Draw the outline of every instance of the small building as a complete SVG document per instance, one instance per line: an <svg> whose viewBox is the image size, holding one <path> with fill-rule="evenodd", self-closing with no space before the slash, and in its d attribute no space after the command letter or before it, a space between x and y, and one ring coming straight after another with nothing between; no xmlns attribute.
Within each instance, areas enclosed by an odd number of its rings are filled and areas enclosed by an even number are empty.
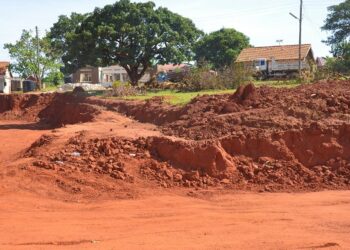
<svg viewBox="0 0 350 250"><path fill-rule="evenodd" d="M122 67L118 65L112 65L114 66L105 67L101 68L102 77L101 82L104 83L112 83L115 81L127 82L130 80L126 70ZM152 70L151 68L147 70L146 71L144 75L143 75L139 81L141 83L145 83L150 81L151 79L152 74ZM141 72L141 69L139 69L139 72Z"/></svg>
<svg viewBox="0 0 350 250"><path fill-rule="evenodd" d="M278 46L274 46L256 47L246 48L242 50L235 63L242 63L244 66L266 75L269 76L289 76L294 74L298 72L299 66L299 45L282 45ZM317 67L312 48L310 44L303 44L301 47L301 69L304 71L315 72L316 68Z"/></svg>
<svg viewBox="0 0 350 250"><path fill-rule="evenodd" d="M324 57L318 57L316 60L317 66L319 69L323 69L326 65L326 58Z"/></svg>
<svg viewBox="0 0 350 250"><path fill-rule="evenodd" d="M116 81L126 82L129 81L129 78L127 73L125 69L122 67L118 65L112 65L114 66L105 67L101 69L102 77L101 81L105 83L112 83Z"/></svg>
<svg viewBox="0 0 350 250"><path fill-rule="evenodd" d="M19 77L13 77L11 80L11 91L22 91L23 89L23 80Z"/></svg>
<svg viewBox="0 0 350 250"><path fill-rule="evenodd" d="M73 74L72 79L73 83L85 83L96 84L101 82L101 68L99 67L87 66L82 68L81 68L74 73Z"/></svg>
<svg viewBox="0 0 350 250"><path fill-rule="evenodd" d="M161 82L164 81L173 81L175 82L180 81L190 72L192 65L183 63L184 64L174 64L158 65L156 66L156 70L157 80Z"/></svg>
<svg viewBox="0 0 350 250"><path fill-rule="evenodd" d="M74 73L72 79L73 83L88 83L92 84L105 83L113 83L114 81L129 82L129 77L125 69L118 65L113 65L108 67L96 67L88 66L80 69ZM144 76L140 80L141 83L145 83L151 80L151 72L147 70Z"/></svg>
<svg viewBox="0 0 350 250"><path fill-rule="evenodd" d="M9 68L10 63L8 62L0 62L0 93L10 94L11 92L11 81L12 75Z"/></svg>

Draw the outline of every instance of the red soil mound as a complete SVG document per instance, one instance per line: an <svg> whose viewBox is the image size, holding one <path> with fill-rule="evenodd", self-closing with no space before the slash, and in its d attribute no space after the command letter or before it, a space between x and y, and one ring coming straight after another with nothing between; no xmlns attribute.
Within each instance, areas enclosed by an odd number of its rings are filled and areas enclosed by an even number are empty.
<svg viewBox="0 0 350 250"><path fill-rule="evenodd" d="M179 136L191 139L210 139L233 134L239 131L243 131L254 129L262 129L265 131L284 131L292 129L301 129L309 126L313 122L317 122L326 123L326 126L345 122L349 123L350 107L350 82L330 82L328 83L322 83L306 85L291 89L284 88L280 89L265 87L255 88L251 85L241 88L233 95L204 96L194 99L191 103L184 107L178 112L181 114L175 122L171 121L163 124L163 130L166 134Z"/></svg>
<svg viewBox="0 0 350 250"><path fill-rule="evenodd" d="M348 188L350 184L350 82L338 82L334 81L305 85L291 89L280 89L265 87L257 88L250 84L239 88L235 94L197 97L186 106L177 107L164 104L162 99L157 98L144 102L136 101L106 100L95 98L86 98L82 95L49 95L0 97L0 116L19 114L28 119L38 120L57 126L64 124L91 121L99 112L99 106L125 114L141 122L148 122L158 125L165 135L173 137L161 136L135 139L115 137L92 139L80 138L71 140L64 149L51 156L41 157L35 166L60 171L62 163L72 171L89 172L129 181L140 175L144 178L155 181L164 187L179 186L205 187L219 185L243 189L280 190L334 188ZM35 154L35 148L42 147L53 138L43 138L29 149L28 154Z"/></svg>
<svg viewBox="0 0 350 250"><path fill-rule="evenodd" d="M203 96L196 98L190 103L183 107L172 107L162 103L158 99L150 100L146 103L133 102L114 103L115 109L141 121L151 122L160 125L165 134L197 141L175 141L164 138L155 139L152 150L155 156L187 171L196 170L204 172L213 176L227 176L236 168L240 174L242 178L252 183L275 183L308 186L318 186L322 185L345 186L349 185L350 161L350 82L340 82L335 81L304 85L291 89L279 89L266 87L256 88L252 85L241 86L234 95ZM263 158L269 162L271 169L264 171L264 162Z"/></svg>
<svg viewBox="0 0 350 250"><path fill-rule="evenodd" d="M58 127L67 124L71 124L90 121L99 114L99 109L83 102L85 97L74 94L55 94L37 94L15 95L0 95L0 119L16 119L28 121L45 123L51 126Z"/></svg>

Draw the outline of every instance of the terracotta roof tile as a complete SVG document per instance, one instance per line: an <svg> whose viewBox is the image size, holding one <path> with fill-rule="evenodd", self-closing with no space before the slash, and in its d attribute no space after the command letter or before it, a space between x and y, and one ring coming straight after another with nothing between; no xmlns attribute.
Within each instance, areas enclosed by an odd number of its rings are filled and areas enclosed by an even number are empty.
<svg viewBox="0 0 350 250"><path fill-rule="evenodd" d="M283 45L279 46L256 47L243 49L235 62L248 62L253 61L257 59L264 58L269 59L273 58L276 60L297 60L299 57L299 45ZM311 49L311 44L303 44L301 48L302 54L302 60L306 57Z"/></svg>
<svg viewBox="0 0 350 250"><path fill-rule="evenodd" d="M160 72L164 71L165 72L173 71L177 69L181 69L190 66L186 64L167 64L165 65L157 65L157 71Z"/></svg>
<svg viewBox="0 0 350 250"><path fill-rule="evenodd" d="M0 61L0 75L5 75L7 69L10 63L8 62Z"/></svg>

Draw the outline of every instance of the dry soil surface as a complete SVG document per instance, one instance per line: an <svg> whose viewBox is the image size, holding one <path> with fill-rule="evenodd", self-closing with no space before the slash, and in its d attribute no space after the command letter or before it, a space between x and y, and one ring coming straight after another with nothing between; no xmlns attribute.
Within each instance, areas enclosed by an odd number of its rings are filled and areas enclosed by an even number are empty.
<svg viewBox="0 0 350 250"><path fill-rule="evenodd" d="M126 200L86 203L71 203L51 200L20 193L0 196L0 249L7 249L350 249L350 192L346 191L294 194L264 194L242 193L223 195L216 195L209 199L200 199L168 194L147 197L135 200Z"/></svg>

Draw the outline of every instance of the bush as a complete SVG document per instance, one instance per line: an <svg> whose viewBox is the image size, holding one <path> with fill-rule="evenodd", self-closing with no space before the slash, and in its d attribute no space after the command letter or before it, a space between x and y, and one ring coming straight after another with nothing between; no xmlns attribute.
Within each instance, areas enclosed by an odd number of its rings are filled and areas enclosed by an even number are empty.
<svg viewBox="0 0 350 250"><path fill-rule="evenodd" d="M112 85L112 90L110 94L110 95L118 97L122 97L129 96L139 95L143 93L143 91L137 87L133 86L129 83L124 83L120 81L114 81Z"/></svg>
<svg viewBox="0 0 350 250"><path fill-rule="evenodd" d="M217 73L214 71L210 70L210 68L205 65L205 66L200 67L192 69L185 77L184 80L183 88L186 90L191 91L196 91L208 89L212 89L219 88L218 83Z"/></svg>
<svg viewBox="0 0 350 250"><path fill-rule="evenodd" d="M340 58L327 58L326 63L326 68L332 73L345 75L349 75L350 73L350 59Z"/></svg>
<svg viewBox="0 0 350 250"><path fill-rule="evenodd" d="M64 74L61 72L50 72L43 80L43 82L49 83L51 85L57 86L63 83L64 83Z"/></svg>
<svg viewBox="0 0 350 250"><path fill-rule="evenodd" d="M347 80L349 79L350 71L350 63L348 63L342 59L340 58L330 58L330 57L326 59L326 65L323 67L318 69L315 74L315 79L313 80L317 81L325 79L338 79Z"/></svg>
<svg viewBox="0 0 350 250"><path fill-rule="evenodd" d="M253 79L253 72L251 68L247 67L244 66L244 64L238 63L233 63L231 66L227 67L220 72L218 76L219 78L220 85L226 88L236 88L243 84L247 82L251 82Z"/></svg>
<svg viewBox="0 0 350 250"><path fill-rule="evenodd" d="M197 68L191 70L191 72L185 77L184 82L182 89L190 91L195 91L211 89L230 89L239 87L242 84L249 81L249 82L253 80L253 71L241 64L233 64L230 66L223 69L218 72L210 70L209 64L201 64L201 66Z"/></svg>

